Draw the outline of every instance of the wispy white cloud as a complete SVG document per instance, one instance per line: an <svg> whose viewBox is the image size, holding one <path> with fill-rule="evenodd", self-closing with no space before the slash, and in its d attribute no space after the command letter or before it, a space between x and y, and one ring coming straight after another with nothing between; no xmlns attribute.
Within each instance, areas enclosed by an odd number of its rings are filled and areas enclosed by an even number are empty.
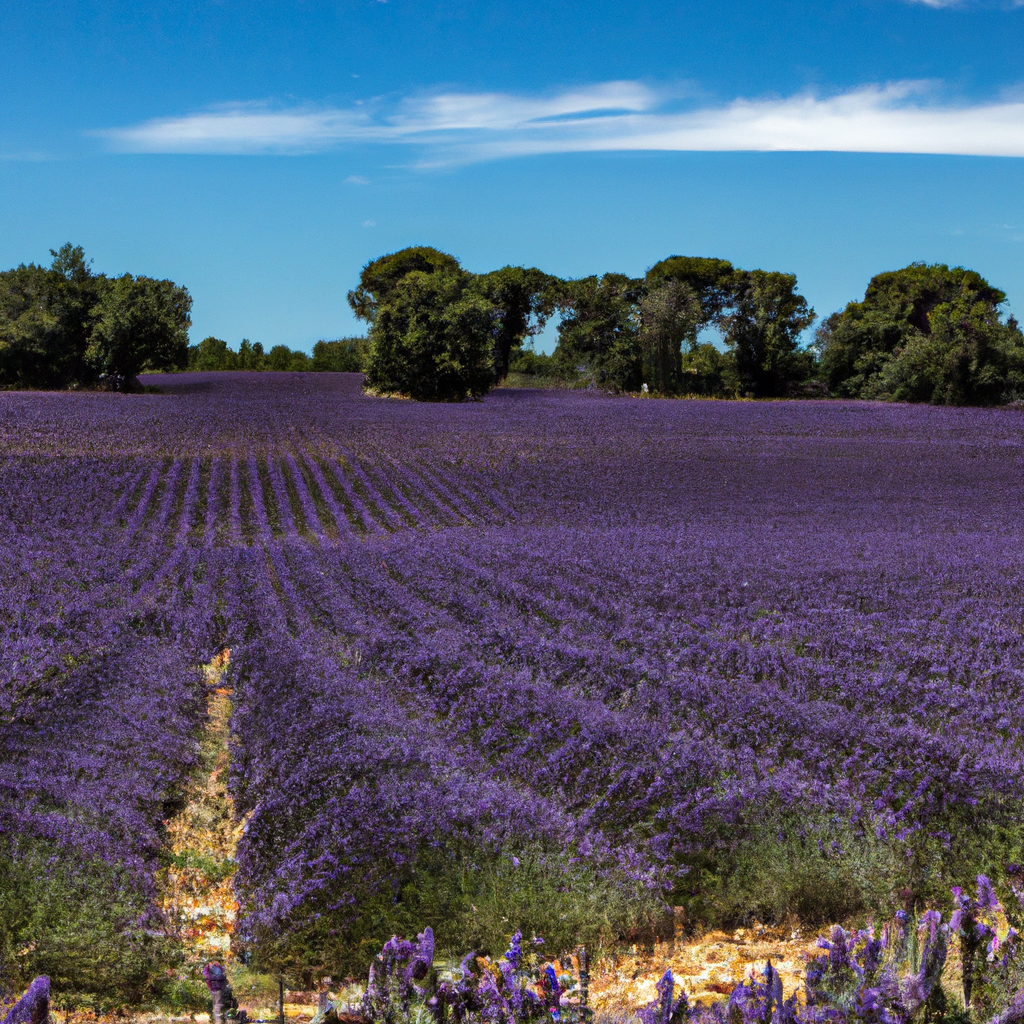
<svg viewBox="0 0 1024 1024"><path fill-rule="evenodd" d="M906 2L920 4L934 9L991 7L1015 9L1024 6L1024 0L1003 0L1003 2L985 2L985 0L906 0Z"/></svg>
<svg viewBox="0 0 1024 1024"><path fill-rule="evenodd" d="M545 153L599 151L817 151L1024 156L1024 101L1016 96L981 104L940 103L935 83L907 82L867 86L828 97L805 93L783 98L739 99L725 105L679 108L678 98L635 82L612 82L537 98L499 93L441 93L408 98L394 103L379 101L343 109L276 109L250 104L226 106L192 115L148 121L135 126L98 132L113 149L130 152L169 153L309 153L355 143L416 145L420 165L439 165Z"/></svg>

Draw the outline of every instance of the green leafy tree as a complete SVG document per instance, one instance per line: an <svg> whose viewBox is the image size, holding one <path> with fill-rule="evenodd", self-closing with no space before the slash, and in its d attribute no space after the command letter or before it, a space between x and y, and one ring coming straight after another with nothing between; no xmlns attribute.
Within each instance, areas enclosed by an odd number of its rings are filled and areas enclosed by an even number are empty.
<svg viewBox="0 0 1024 1024"><path fill-rule="evenodd" d="M735 361L731 354L722 352L712 343L701 343L693 346L683 353L681 360L681 376L679 390L682 394L712 397L735 393L738 389L735 373Z"/></svg>
<svg viewBox="0 0 1024 1024"><path fill-rule="evenodd" d="M229 347L226 341L217 338L210 335L197 345L189 347L188 360L188 370L202 372L227 370L237 368L237 356Z"/></svg>
<svg viewBox="0 0 1024 1024"><path fill-rule="evenodd" d="M951 405L993 405L1024 396L1024 337L1013 317L1004 324L990 302L963 299L938 305L929 315L929 332L916 332L890 357L870 383L865 396L892 400Z"/></svg>
<svg viewBox="0 0 1024 1024"><path fill-rule="evenodd" d="M63 382L89 382L90 374L86 356L97 314L96 306L107 280L104 276L92 274L90 261L86 261L82 247L66 243L58 251L50 250L53 259L49 276L51 281L50 310L55 319L56 334L60 341L56 351L49 353L50 365L55 368L58 379Z"/></svg>
<svg viewBox="0 0 1024 1024"><path fill-rule="evenodd" d="M386 300L377 304L370 333L370 349L366 380L367 386L379 392L403 394L420 400L455 401L483 395L493 383L492 353L495 310L491 303L471 289L471 275L458 269L442 268L427 272L415 270L402 277L390 291Z"/></svg>
<svg viewBox="0 0 1024 1024"><path fill-rule="evenodd" d="M188 360L188 333L192 300L188 290L169 281L126 274L105 283L99 301L93 311L95 320L85 357L98 376L110 383L116 390L129 391L137 387L137 375L144 370L169 370L183 368Z"/></svg>
<svg viewBox="0 0 1024 1024"><path fill-rule="evenodd" d="M81 248L67 243L57 251L51 250L53 261L49 270L31 263L0 274L0 387L64 387L92 382L93 373L85 358L94 319L94 311L105 277L93 275Z"/></svg>
<svg viewBox="0 0 1024 1024"><path fill-rule="evenodd" d="M639 303L640 327L639 338L643 361L643 376L653 384L655 390L668 394L678 392L682 383L682 353L684 342L689 350L696 346L697 329L702 315L700 300L694 288L687 283L673 278L665 278L646 291Z"/></svg>
<svg viewBox="0 0 1024 1024"><path fill-rule="evenodd" d="M673 255L654 265L647 273L645 280L648 290L673 281L692 289L699 303L700 311L693 325L692 334L686 339L692 348L696 343L697 334L703 329L719 324L725 311L733 303L737 272L729 261L714 258L677 256Z"/></svg>
<svg viewBox="0 0 1024 1024"><path fill-rule="evenodd" d="M242 339L237 356L237 366L238 370L255 371L263 370L266 359L262 344L258 342L253 343L247 338Z"/></svg>
<svg viewBox="0 0 1024 1024"><path fill-rule="evenodd" d="M572 375L581 371L592 373L598 382L627 390L638 390L642 381L643 355L639 338L638 303L643 290L643 280L610 273L598 278L594 276L564 283L559 301L562 317L559 327L559 342L554 356L565 374Z"/></svg>
<svg viewBox="0 0 1024 1024"><path fill-rule="evenodd" d="M0 275L0 384L6 387L33 387L60 386L61 339L56 318L51 309L52 282L46 269L33 264L20 266Z"/></svg>
<svg viewBox="0 0 1024 1024"><path fill-rule="evenodd" d="M460 264L456 258L431 247L420 246L407 248L371 261L361 270L359 286L348 293L348 301L356 316L365 322L374 323L379 305L390 298L404 278L411 273L431 274L437 271L461 272Z"/></svg>
<svg viewBox="0 0 1024 1024"><path fill-rule="evenodd" d="M735 361L735 367L741 389L758 397L776 397L785 395L792 385L806 378L811 371L813 361L809 352L797 350L799 335L814 322L815 314L804 298L796 293L796 275L760 270L737 272L734 287L733 312L723 318L726 342Z"/></svg>
<svg viewBox="0 0 1024 1024"><path fill-rule="evenodd" d="M282 343L271 347L266 356L266 360L265 365L268 370L280 372L292 369L293 357L292 349Z"/></svg>
<svg viewBox="0 0 1024 1024"><path fill-rule="evenodd" d="M491 303L495 310L494 323L493 359L495 379L500 382L507 376L513 354L520 350L525 340L540 332L555 309L562 281L535 268L507 266L498 270L475 276L472 287Z"/></svg>
<svg viewBox="0 0 1024 1024"><path fill-rule="evenodd" d="M932 332L932 314L941 306L953 303L981 304L987 309L986 318L991 319L1005 299L1005 294L992 286L976 272L943 264L914 263L902 269L877 275L871 279L862 301L849 303L844 309L827 318L818 330L816 344L822 373L831 393L848 397L869 397L887 394L892 390L891 383L883 383L882 376L891 382L894 371L885 369L896 351L909 347L917 351Z"/></svg>

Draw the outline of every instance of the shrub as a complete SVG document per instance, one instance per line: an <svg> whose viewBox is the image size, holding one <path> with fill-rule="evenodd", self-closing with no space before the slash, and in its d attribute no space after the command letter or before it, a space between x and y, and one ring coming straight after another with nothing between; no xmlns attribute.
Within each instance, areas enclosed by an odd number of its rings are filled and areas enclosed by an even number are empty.
<svg viewBox="0 0 1024 1024"><path fill-rule="evenodd" d="M154 985L175 957L171 944L158 930L145 886L125 869L43 841L23 838L5 843L0 852L0 963L6 964L6 984L13 992L23 988L36 975L47 974L66 1006L84 1005L100 1009L141 1002L154 991Z"/></svg>

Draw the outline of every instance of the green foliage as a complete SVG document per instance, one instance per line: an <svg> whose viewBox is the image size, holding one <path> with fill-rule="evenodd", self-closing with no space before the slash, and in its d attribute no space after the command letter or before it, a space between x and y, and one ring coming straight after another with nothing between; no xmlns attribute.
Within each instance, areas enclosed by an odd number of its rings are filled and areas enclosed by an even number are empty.
<svg viewBox="0 0 1024 1024"><path fill-rule="evenodd" d="M510 361L509 372L532 377L549 377L555 375L557 371L553 356L543 353L538 353L532 345L519 348L513 355Z"/></svg>
<svg viewBox="0 0 1024 1024"><path fill-rule="evenodd" d="M655 264L642 281L614 273L565 283L559 302L563 315L554 362L564 378L589 377L599 385L637 392L643 383L659 394L733 395L744 392L759 396L782 396L810 375L813 365L812 355L797 348L799 334L815 319L804 298L796 294L796 277L772 272L736 270L727 260L674 256ZM730 351L723 355L714 345L697 343L700 332L712 327L724 329Z"/></svg>
<svg viewBox="0 0 1024 1024"><path fill-rule="evenodd" d="M682 354L680 364L680 381L679 390L682 394L709 397L734 395L738 389L738 382L735 371L735 361L731 354L721 352L717 347L710 343L702 343L694 346Z"/></svg>
<svg viewBox="0 0 1024 1024"><path fill-rule="evenodd" d="M6 967L6 982L13 991L22 990L35 975L47 974L65 1006L85 1005L101 1009L144 1001L176 958L170 942L153 929L148 894L138 878L98 858L86 858L50 843L20 839L0 846L0 963Z"/></svg>
<svg viewBox="0 0 1024 1024"><path fill-rule="evenodd" d="M646 291L639 303L641 325L639 336L644 378L652 384L655 390L664 394L678 393L682 384L682 350L684 343L689 350L695 348L698 329L702 319L702 310L699 295L689 283L673 278L664 278Z"/></svg>
<svg viewBox="0 0 1024 1024"><path fill-rule="evenodd" d="M230 349L226 341L212 336L208 336L196 346L190 346L188 353L187 364L188 371L204 372L209 371L238 369L238 355Z"/></svg>
<svg viewBox="0 0 1024 1024"><path fill-rule="evenodd" d="M643 358L639 342L639 304L644 282L619 274L605 274L602 278L590 277L565 283L560 301L562 316L555 359L564 375L571 376L575 373L591 371L599 384L626 390L639 390L642 380Z"/></svg>
<svg viewBox="0 0 1024 1024"><path fill-rule="evenodd" d="M929 316L930 330L928 334L913 334L864 387L862 397L951 405L994 405L1020 396L1024 391L1024 339L1015 321L1001 322L996 311L984 302L959 301L938 306Z"/></svg>
<svg viewBox="0 0 1024 1024"><path fill-rule="evenodd" d="M360 372L364 370L368 355L369 346L368 339L364 337L350 337L331 341L320 340L314 345L312 361L310 369L318 371L347 372Z"/></svg>
<svg viewBox="0 0 1024 1024"><path fill-rule="evenodd" d="M1024 381L1024 338L1012 317L1004 323L998 311L1006 296L975 272L939 264L916 263L900 270L881 274L871 280L864 299L829 317L818 331L817 344L822 372L832 393L842 396L957 405L990 405L1018 398Z"/></svg>
<svg viewBox="0 0 1024 1024"><path fill-rule="evenodd" d="M692 347L700 330L718 324L726 308L730 306L733 299L736 271L729 261L713 258L672 256L655 264L647 273L645 279L648 289L652 290L668 282L675 282L692 290L699 304L699 314L695 321L692 332L686 339Z"/></svg>
<svg viewBox="0 0 1024 1024"><path fill-rule="evenodd" d="M1024 818L1020 801L991 800L972 806L952 806L929 830L916 834L909 846L876 821L863 817L854 822L837 815L811 814L804 808L762 807L745 822L715 825L709 821L707 850L721 851L713 854L696 851L685 858L686 869L671 900L686 907L689 919L717 926L749 923L752 919L779 923L792 917L808 924L831 923L864 916L888 916L901 906L932 907L944 905L952 885L969 885L979 872L999 881L1007 879L1007 865L1024 864Z"/></svg>
<svg viewBox="0 0 1024 1024"><path fill-rule="evenodd" d="M208 1011L211 1003L210 994L205 982L187 978L180 978L176 974L155 980L153 988L153 1001L161 1010L176 1015L190 1015L194 1013Z"/></svg>
<svg viewBox="0 0 1024 1024"><path fill-rule="evenodd" d="M266 359L263 347L260 342L252 343L248 338L243 338L238 351L236 363L237 369L247 371L259 371L265 368Z"/></svg>
<svg viewBox="0 0 1024 1024"><path fill-rule="evenodd" d="M751 821L729 855L710 858L695 857L676 897L686 906L691 917L718 926L752 921L779 922L794 918L811 925L843 921L863 912L890 913L897 908L891 902L907 882L907 870L894 846L878 838L872 830L857 829L841 819L814 818L780 809Z"/></svg>
<svg viewBox="0 0 1024 1024"><path fill-rule="evenodd" d="M797 349L799 335L815 320L815 313L797 292L795 275L758 270L737 273L734 279L733 311L723 319L726 342L734 358L741 389L757 397L777 397L785 395L792 385L805 379L812 372L811 354Z"/></svg>
<svg viewBox="0 0 1024 1024"><path fill-rule="evenodd" d="M431 274L437 271L461 272L460 264L456 258L431 247L419 246L407 248L371 261L362 270L358 287L348 293L348 302L358 318L372 324L376 319L379 306L393 296L401 281L411 273Z"/></svg>
<svg viewBox="0 0 1024 1024"><path fill-rule="evenodd" d="M508 266L480 276L465 273L454 257L427 247L413 247L375 259L362 270L359 287L348 294L355 314L371 324L367 385L376 391L425 398L459 398L483 393L487 388L477 381L482 333L491 335L489 361L498 382L510 374L545 378L562 386L638 391L646 384L659 394L733 394L742 391L771 396L785 394L812 373L812 355L796 349L798 336L815 316L795 290L793 275L738 271L727 260L673 256L656 264L643 279L612 273L564 282L536 269ZM558 347L550 360L522 350L523 343L540 331L556 309L560 314ZM725 326L729 332L730 355L697 343L701 330Z"/></svg>
<svg viewBox="0 0 1024 1024"><path fill-rule="evenodd" d="M74 387L102 382L119 390L133 390L138 372L148 369L173 369L185 365L192 299L186 289L171 282L127 275L114 279L92 273L81 248L67 244L53 254L51 268L25 265L0 274L0 387Z"/></svg>
<svg viewBox="0 0 1024 1024"><path fill-rule="evenodd" d="M540 332L554 311L562 281L533 268L508 266L473 278L473 289L490 302L495 311L493 330L494 341L493 358L495 381L502 381L509 373L512 354L520 350L524 341Z"/></svg>
<svg viewBox="0 0 1024 1024"><path fill-rule="evenodd" d="M284 344L273 346L269 353L265 353L262 344L243 339L236 354L224 340L209 337L188 349L188 370L196 372L239 370L250 371L329 371L354 372L362 370L368 343L367 338L348 338L335 341L320 341L316 343L312 357L301 351L292 350Z"/></svg>
<svg viewBox="0 0 1024 1024"><path fill-rule="evenodd" d="M95 321L85 359L95 368L99 377L109 382L118 391L129 391L137 387L137 375L144 370L171 370L186 365L188 356L188 329L191 325L190 313L192 300L187 290L170 281L127 275L105 282L99 302L93 311Z"/></svg>
<svg viewBox="0 0 1024 1024"><path fill-rule="evenodd" d="M390 889L361 895L357 917L347 908L323 913L295 929L263 937L251 948L250 964L255 970L280 971L297 978L324 972L338 976L363 974L382 944L393 934L411 935L429 924L436 934L439 950L450 956L463 953L468 946L487 956L501 953L510 930L519 928L526 934L543 934L551 953L583 943L596 950L633 928L649 928L664 910L662 901L639 883L627 879L603 877L581 863L573 863L567 852L529 848L513 853L439 847L422 851Z"/></svg>
<svg viewBox="0 0 1024 1024"><path fill-rule="evenodd" d="M305 352L294 352L286 345L273 345L266 354L266 369L281 372L291 370L305 370L304 366L300 364L298 357L300 354L305 359Z"/></svg>
<svg viewBox="0 0 1024 1024"><path fill-rule="evenodd" d="M405 395L419 400L456 401L485 394L493 382L492 351L495 307L471 288L471 274L446 268L429 273L414 270L397 281L386 300L378 304L370 333L370 350L365 384L376 392Z"/></svg>
<svg viewBox="0 0 1024 1024"><path fill-rule="evenodd" d="M0 274L0 387L65 387L92 382L93 372L85 359L94 320L93 309L98 301L103 279L92 274L82 249L68 243L58 251L50 250L54 261L49 269L33 265L24 265Z"/></svg>
<svg viewBox="0 0 1024 1024"><path fill-rule="evenodd" d="M540 331L556 307L561 281L536 269L510 266L479 276L465 272L454 257L429 247L411 247L370 262L362 271L359 286L347 296L356 315L370 324L370 350L363 360L370 389L430 400L455 400L482 395L490 385L507 377L513 357L525 341ZM490 382L482 380L486 365Z"/></svg>

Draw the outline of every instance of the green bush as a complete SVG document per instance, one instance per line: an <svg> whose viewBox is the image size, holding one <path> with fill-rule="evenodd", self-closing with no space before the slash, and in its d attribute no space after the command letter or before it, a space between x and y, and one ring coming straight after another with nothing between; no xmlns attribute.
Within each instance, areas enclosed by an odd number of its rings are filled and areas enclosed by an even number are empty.
<svg viewBox="0 0 1024 1024"><path fill-rule="evenodd" d="M0 963L6 965L7 985L14 991L22 989L37 975L47 974L63 1005L102 1009L145 1001L154 991L155 984L177 960L171 942L159 932L145 883L124 869L52 843L21 838L0 846Z"/></svg>
<svg viewBox="0 0 1024 1024"><path fill-rule="evenodd" d="M791 918L812 926L866 916L889 916L902 906L931 907L944 905L952 885L969 885L980 872L1000 882L1006 877L1006 865L1024 862L1024 825L1019 802L1002 802L954 807L928 831L920 831L904 843L868 818L853 824L840 816L809 815L806 810L780 807L762 808L746 822L722 827L721 835L709 835L708 848L729 852L692 855L672 900L686 907L688 919L709 925L729 926L757 921L779 923Z"/></svg>
<svg viewBox="0 0 1024 1024"><path fill-rule="evenodd" d="M281 971L305 986L320 973L363 976L372 958L393 934L413 935L429 924L436 934L439 951L455 957L470 948L487 955L501 953L510 931L521 929L524 935L542 934L551 954L583 944L594 951L613 944L618 936L639 929L650 930L666 909L660 895L629 879L599 874L581 863L572 864L567 854L534 848L499 854L481 850L434 849L423 853L393 888L361 898L356 914L349 908L319 915L283 934L263 937L248 950L253 970Z"/></svg>

